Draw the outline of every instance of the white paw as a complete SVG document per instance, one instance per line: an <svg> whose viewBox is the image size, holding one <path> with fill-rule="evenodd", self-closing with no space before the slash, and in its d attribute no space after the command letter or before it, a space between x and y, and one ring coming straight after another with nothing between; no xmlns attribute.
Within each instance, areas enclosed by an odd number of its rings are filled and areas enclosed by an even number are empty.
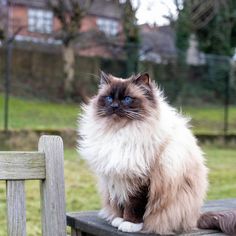
<svg viewBox="0 0 236 236"><path fill-rule="evenodd" d="M123 222L119 225L118 230L125 232L136 232L141 231L143 227L143 223L139 223L137 224L126 221Z"/></svg>
<svg viewBox="0 0 236 236"><path fill-rule="evenodd" d="M108 209L104 208L100 210L98 214L99 217L108 221L111 221L113 218L113 216Z"/></svg>
<svg viewBox="0 0 236 236"><path fill-rule="evenodd" d="M117 217L113 219L111 223L112 226L115 227L119 227L122 222L124 222L124 219L120 217Z"/></svg>

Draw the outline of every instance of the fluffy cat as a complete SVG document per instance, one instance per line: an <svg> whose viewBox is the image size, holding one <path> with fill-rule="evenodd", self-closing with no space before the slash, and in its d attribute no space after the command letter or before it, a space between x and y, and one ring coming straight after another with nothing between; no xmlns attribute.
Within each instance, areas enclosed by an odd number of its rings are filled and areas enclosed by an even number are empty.
<svg viewBox="0 0 236 236"><path fill-rule="evenodd" d="M102 72L100 85L98 93L89 103L83 107L84 112L80 119L79 128L79 134L81 138L79 142L79 150L83 158L87 160L93 170L99 178L99 186L103 201L103 208L99 214L120 230L126 232L134 232L141 231L163 234L171 234L190 230L196 227L200 212L207 189L208 184L207 177L207 169L204 163L203 154L188 126L188 121L166 102L161 91L150 79L148 74L137 75L127 79L117 78Z"/></svg>

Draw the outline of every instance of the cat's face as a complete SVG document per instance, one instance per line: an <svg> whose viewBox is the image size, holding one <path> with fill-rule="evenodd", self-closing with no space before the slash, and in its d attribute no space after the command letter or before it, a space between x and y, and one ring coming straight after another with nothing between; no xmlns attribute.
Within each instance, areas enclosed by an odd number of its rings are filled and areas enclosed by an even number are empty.
<svg viewBox="0 0 236 236"><path fill-rule="evenodd" d="M113 119L139 120L144 119L150 109L150 105L152 107L156 105L156 103L152 84L150 82L149 75L145 74L132 77L128 79L119 79L112 76L106 74L102 72L100 85L100 89L98 94L97 105L97 115L100 117L107 117Z"/></svg>

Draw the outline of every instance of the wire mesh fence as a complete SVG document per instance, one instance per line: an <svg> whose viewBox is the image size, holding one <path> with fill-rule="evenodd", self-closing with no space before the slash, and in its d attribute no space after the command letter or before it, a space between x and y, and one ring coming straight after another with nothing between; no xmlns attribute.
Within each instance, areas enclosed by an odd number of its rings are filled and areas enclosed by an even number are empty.
<svg viewBox="0 0 236 236"><path fill-rule="evenodd" d="M235 78L236 64L229 57L213 55L205 55L191 63L187 62L187 55L180 53L169 55L162 54L160 55L148 50L148 54L152 53L152 57L142 54L136 66L137 72L148 72L153 80L163 89L168 101L186 114L193 118L191 123L195 132L200 133L207 133L226 134L236 133L236 87ZM10 96L22 97L32 100L52 101L58 103L64 102L63 89L63 82L64 78L63 69L63 64L60 47L45 46L32 45L28 43L27 46L14 45L12 52L12 58L10 64ZM119 77L127 77L130 75L128 71L129 59L114 57L107 58L78 56L77 54L75 64L75 79L73 84L74 90L71 98L71 102L80 102L96 93L99 77L100 69ZM6 53L6 48L1 47L0 52L0 91L2 99L6 91L6 70L7 66ZM3 113L4 106L2 106L1 111ZM159 60L153 60L156 56Z"/></svg>

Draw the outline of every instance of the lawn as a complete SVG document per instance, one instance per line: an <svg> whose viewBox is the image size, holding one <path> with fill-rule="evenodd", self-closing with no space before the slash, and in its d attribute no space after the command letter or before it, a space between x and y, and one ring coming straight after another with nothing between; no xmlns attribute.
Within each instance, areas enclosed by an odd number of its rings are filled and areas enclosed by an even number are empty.
<svg viewBox="0 0 236 236"><path fill-rule="evenodd" d="M75 128L76 124L77 117L79 110L79 106L76 104L57 104L43 101L33 100L32 101L20 98L11 97L10 102L9 127L12 129L52 129ZM211 107L188 107L178 108L184 114L188 116L193 117L191 123L195 132L201 133L208 132L213 133L217 133L222 132L223 128L223 107ZM236 107L230 107L229 116L229 131L232 133L236 133ZM3 98L0 94L0 131L3 126Z"/></svg>
<svg viewBox="0 0 236 236"><path fill-rule="evenodd" d="M32 100L20 98L10 97L9 122L9 127L12 129L56 129L71 128L75 128L76 126L77 115L79 111L79 106L75 104L59 104L42 101L36 100ZM3 126L3 109L4 107L3 102L3 98L4 97L0 96L0 130Z"/></svg>
<svg viewBox="0 0 236 236"><path fill-rule="evenodd" d="M192 119L191 123L193 127L194 132L197 133L204 133L208 132L213 133L218 133L223 131L224 127L224 110L223 106L219 107L212 106L211 108L210 106L204 107L205 106L199 107L191 107L187 106L189 107L183 107L182 109L184 114L188 116L192 117ZM236 133L236 107L234 106L230 106L229 109L229 133Z"/></svg>
<svg viewBox="0 0 236 236"><path fill-rule="evenodd" d="M96 182L94 177L88 169L87 165L79 158L74 149L65 150L65 177L66 191L67 211L73 211L97 209L100 207L99 198L96 188ZM206 153L207 160L207 164L210 170L209 178L210 182L210 186L208 194L208 199L232 198L236 198L236 150L228 148L228 149L219 148L211 146L208 146L203 148ZM28 181L26 186L27 200L27 230L29 236L36 236L40 235L40 226L39 221L40 216L39 207L39 185L34 183L37 181ZM5 218L5 184L0 182L0 236L6 236Z"/></svg>

